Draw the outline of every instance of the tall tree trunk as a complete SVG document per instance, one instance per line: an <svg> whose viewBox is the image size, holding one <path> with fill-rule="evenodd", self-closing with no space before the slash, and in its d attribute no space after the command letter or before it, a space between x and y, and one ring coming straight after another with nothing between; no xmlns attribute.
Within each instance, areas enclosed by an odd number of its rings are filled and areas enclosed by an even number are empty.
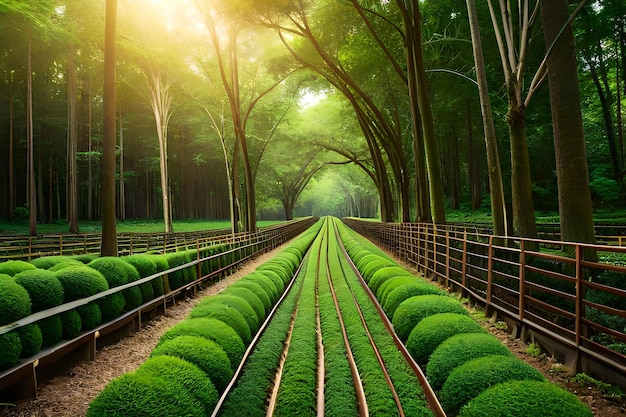
<svg viewBox="0 0 626 417"><path fill-rule="evenodd" d="M123 112L120 108L119 117L119 141L120 145L119 168L119 217L120 221L125 221L126 217L125 183L124 176L125 175L124 168L124 144L123 121Z"/></svg>
<svg viewBox="0 0 626 417"><path fill-rule="evenodd" d="M15 203L15 190L14 167L14 143L13 120L13 104L12 79L12 75L11 77L9 99L9 187L8 210L8 220L12 220L14 215Z"/></svg>
<svg viewBox="0 0 626 417"><path fill-rule="evenodd" d="M93 186L92 157L93 148L92 147L92 101L91 80L89 77L88 82L88 132L87 136L88 146L88 185L87 208L87 219L91 221L94 217L93 208Z"/></svg>
<svg viewBox="0 0 626 417"><path fill-rule="evenodd" d="M467 0L467 4L472 42L474 59L483 120L488 174L492 217L492 221L495 235L500 236L506 235L506 216L504 196L504 190L500 163L494 124L488 89L482 44L478 23L475 0Z"/></svg>
<svg viewBox="0 0 626 417"><path fill-rule="evenodd" d="M27 71L27 169L27 173L28 181L27 181L29 217L29 233L32 237L37 235L37 204L35 182L34 153L34 137L33 116L32 65L32 35L29 34L28 44Z"/></svg>
<svg viewBox="0 0 626 417"><path fill-rule="evenodd" d="M567 0L541 0L541 10L545 43L548 50L554 42L553 48L547 59L550 99L553 123L561 233L561 240L568 241L595 243L595 238L585 145L585 139L583 127L578 85L576 53L573 31L568 22L569 14ZM563 31L559 36L559 31L566 25Z"/></svg>
<svg viewBox="0 0 626 417"><path fill-rule="evenodd" d="M72 44L69 51L68 72L68 108L69 112L68 117L68 159L67 164L68 168L67 199L67 208L69 231L72 233L79 233L78 218L78 198L77 175L77 148L78 136L77 113L76 74L74 60L74 47Z"/></svg>
<svg viewBox="0 0 626 417"><path fill-rule="evenodd" d="M116 157L115 153L116 141L116 60L115 56L116 42L116 32L117 0L106 0L105 42L104 53L104 78L103 101L103 155L101 189L101 206L102 228L101 256L118 256L115 210L115 185Z"/></svg>

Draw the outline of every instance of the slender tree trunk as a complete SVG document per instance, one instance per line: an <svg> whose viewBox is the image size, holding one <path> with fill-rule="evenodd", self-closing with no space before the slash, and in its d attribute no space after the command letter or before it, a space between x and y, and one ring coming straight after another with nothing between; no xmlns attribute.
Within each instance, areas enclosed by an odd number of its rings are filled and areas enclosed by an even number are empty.
<svg viewBox="0 0 626 417"><path fill-rule="evenodd" d="M78 138L77 125L77 109L76 78L76 74L74 62L74 46L70 46L68 66L68 105L69 109L68 126L68 180L67 207L69 230L72 233L79 233L78 218L78 198L77 175L77 163L76 159Z"/></svg>
<svg viewBox="0 0 626 417"><path fill-rule="evenodd" d="M93 208L93 184L92 161L92 154L93 150L92 145L92 99L91 82L89 77L88 82L88 135L87 139L88 143L88 186L87 209L87 216L88 220L92 221L94 217Z"/></svg>
<svg viewBox="0 0 626 417"><path fill-rule="evenodd" d="M120 108L119 117L119 141L120 145L119 168L119 217L120 221L125 221L126 217L125 182L124 177L125 174L124 167L124 144L123 121L123 112Z"/></svg>
<svg viewBox="0 0 626 417"><path fill-rule="evenodd" d="M32 237L37 235L37 204L35 182L34 153L34 137L33 116L32 65L32 37L29 33L28 45L27 70L27 157L28 197L29 219L29 233Z"/></svg>
<svg viewBox="0 0 626 417"><path fill-rule="evenodd" d="M13 119L13 101L12 82L11 78L11 90L9 96L9 187L8 210L8 220L12 220L14 215L15 203L15 190L14 167L14 158L13 154L14 150L14 142Z"/></svg>
<svg viewBox="0 0 626 417"><path fill-rule="evenodd" d="M551 109L553 122L561 232L561 240L591 243L595 243L595 238L585 145L585 141L578 85L575 44L572 27L568 25L559 37L559 32L567 23L569 16L567 0L541 0L541 10L545 43L547 48L557 40L547 60Z"/></svg>
<svg viewBox="0 0 626 417"><path fill-rule="evenodd" d="M481 40L476 9L475 0L467 0L467 4L472 42L474 59L483 120L486 153L493 227L495 235L500 236L506 235L506 216L503 186L497 141L489 95Z"/></svg>
<svg viewBox="0 0 626 417"><path fill-rule="evenodd" d="M103 119L103 153L101 191L102 240L101 247L101 256L118 256L115 210L115 171L116 157L115 153L116 137L116 60L115 56L116 42L116 28L117 0L106 0L106 10L104 60Z"/></svg>

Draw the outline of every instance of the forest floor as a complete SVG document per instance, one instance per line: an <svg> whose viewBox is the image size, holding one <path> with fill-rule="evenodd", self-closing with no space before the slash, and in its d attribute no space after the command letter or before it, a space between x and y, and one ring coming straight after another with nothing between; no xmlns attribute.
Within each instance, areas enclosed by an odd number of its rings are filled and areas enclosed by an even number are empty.
<svg viewBox="0 0 626 417"><path fill-rule="evenodd" d="M203 290L193 299L184 300L167 309L166 314L146 323L140 331L116 344L103 348L93 362L82 362L58 376L41 384L38 391L38 398L25 401L12 408L0 412L0 417L71 417L85 416L90 402L94 399L111 380L127 372L133 371L146 360L164 332L187 316L189 312L203 297L215 294L236 280L254 270L260 263L265 262L281 249L277 248L248 263L236 273ZM500 322L495 322L480 317L480 311L473 310L472 315L491 333L498 337L517 357L533 366L545 375L547 379L577 395L582 401L590 407L596 417L609 417L626 416L626 396L612 396L603 392L594 384L581 385L573 380L571 373L554 359L544 354L529 354L529 345L518 339L511 338Z"/></svg>

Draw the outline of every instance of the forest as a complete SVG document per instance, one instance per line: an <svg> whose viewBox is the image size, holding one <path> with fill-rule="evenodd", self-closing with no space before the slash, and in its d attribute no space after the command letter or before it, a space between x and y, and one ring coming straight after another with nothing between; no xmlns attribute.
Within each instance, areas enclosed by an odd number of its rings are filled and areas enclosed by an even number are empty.
<svg viewBox="0 0 626 417"><path fill-rule="evenodd" d="M593 242L593 210L624 208L624 106L626 102L626 4L623 0L569 1L350 0L106 0L0 0L0 219L29 222L32 235L40 223L67 223L70 232L78 233L78 220L118 219L165 219L166 232L172 232L172 219L230 219L237 230L255 230L257 220L284 219L310 215L356 216L391 221L446 222L446 211L459 210L491 212L494 234L536 236L536 213L559 213L563 240Z"/></svg>

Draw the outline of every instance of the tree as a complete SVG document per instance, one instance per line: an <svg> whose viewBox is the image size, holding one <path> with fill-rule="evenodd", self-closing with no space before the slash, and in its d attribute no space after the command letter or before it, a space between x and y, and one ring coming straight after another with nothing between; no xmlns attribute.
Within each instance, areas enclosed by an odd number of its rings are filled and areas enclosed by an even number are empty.
<svg viewBox="0 0 626 417"><path fill-rule="evenodd" d="M541 13L545 43L547 51L547 67L553 125L561 232L561 239L567 241L595 243L595 237L585 144L576 67L576 55L573 32L569 15L567 0L541 0Z"/></svg>
<svg viewBox="0 0 626 417"><path fill-rule="evenodd" d="M115 187L116 155L115 156L116 140L116 31L117 0L106 0L106 13L104 59L103 120L103 148L101 204L102 229L101 256L118 256L115 210L116 206Z"/></svg>

